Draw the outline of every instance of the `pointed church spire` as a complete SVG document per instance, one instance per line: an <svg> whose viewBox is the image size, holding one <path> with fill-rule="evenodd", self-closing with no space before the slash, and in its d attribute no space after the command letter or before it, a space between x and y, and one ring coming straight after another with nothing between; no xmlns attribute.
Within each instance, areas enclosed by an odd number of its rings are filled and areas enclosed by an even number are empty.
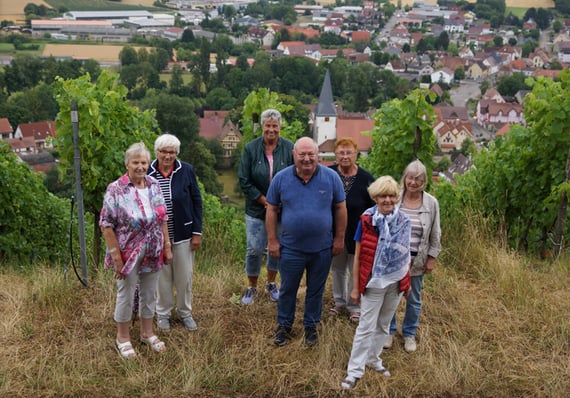
<svg viewBox="0 0 570 398"><path fill-rule="evenodd" d="M330 79L330 71L327 69L317 105L315 115L318 117L334 116L335 118L337 115L336 110L333 99L331 82Z"/></svg>

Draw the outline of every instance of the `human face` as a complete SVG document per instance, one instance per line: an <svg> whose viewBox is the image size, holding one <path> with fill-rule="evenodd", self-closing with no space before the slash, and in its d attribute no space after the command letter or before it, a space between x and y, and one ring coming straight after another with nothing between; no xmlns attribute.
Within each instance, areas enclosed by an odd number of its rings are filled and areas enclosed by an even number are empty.
<svg viewBox="0 0 570 398"><path fill-rule="evenodd" d="M408 173L405 178L405 182L406 190L412 193L420 192L422 191L425 184L425 182L423 178L419 176L409 173Z"/></svg>
<svg viewBox="0 0 570 398"><path fill-rule="evenodd" d="M164 170L170 170L173 168L174 164L177 154L176 148L173 146L167 146L157 150L156 154L160 168Z"/></svg>
<svg viewBox="0 0 570 398"><path fill-rule="evenodd" d="M263 134L265 143L275 143L278 139L280 132L280 126L277 120L266 119L262 126Z"/></svg>
<svg viewBox="0 0 570 398"><path fill-rule="evenodd" d="M149 160L146 155L142 154L132 156L128 161L127 166L127 172L130 179L134 184L140 183L144 178L146 176L149 165Z"/></svg>
<svg viewBox="0 0 570 398"><path fill-rule="evenodd" d="M397 195L382 194L375 197L374 200L380 213L384 215L390 214L394 209L397 202Z"/></svg>
<svg viewBox="0 0 570 398"><path fill-rule="evenodd" d="M304 175L312 175L315 171L317 167L318 163L318 156L317 149L313 141L309 139L302 139L297 142L293 151L294 161L296 168L298 172Z"/></svg>
<svg viewBox="0 0 570 398"><path fill-rule="evenodd" d="M350 169L355 163L357 155L355 148L349 145L341 145L337 147L335 152L337 164L344 169Z"/></svg>

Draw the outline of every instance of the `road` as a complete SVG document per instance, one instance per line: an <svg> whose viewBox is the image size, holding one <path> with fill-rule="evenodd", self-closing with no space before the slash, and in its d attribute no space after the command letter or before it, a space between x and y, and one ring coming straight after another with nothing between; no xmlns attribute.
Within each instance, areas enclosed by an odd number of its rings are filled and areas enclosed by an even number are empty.
<svg viewBox="0 0 570 398"><path fill-rule="evenodd" d="M449 91L454 106L466 106L467 100L472 99L478 99L480 96L480 82L475 81L471 80L462 80L460 86Z"/></svg>

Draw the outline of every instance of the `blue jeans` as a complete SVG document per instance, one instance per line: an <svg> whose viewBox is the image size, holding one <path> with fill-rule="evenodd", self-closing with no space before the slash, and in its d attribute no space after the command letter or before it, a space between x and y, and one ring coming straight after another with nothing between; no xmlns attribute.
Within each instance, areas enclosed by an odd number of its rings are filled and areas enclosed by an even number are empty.
<svg viewBox="0 0 570 398"><path fill-rule="evenodd" d="M406 299L406 306L404 319L402 325L402 335L405 337L416 337L416 331L419 325L419 321L422 304L421 297L421 293L424 275L423 275L411 276L411 290L410 294ZM397 329L396 315L395 313L390 325L390 334L395 334Z"/></svg>
<svg viewBox="0 0 570 398"><path fill-rule="evenodd" d="M292 328L295 317L296 302L297 294L303 274L306 270L306 293L303 323L305 327L316 327L320 321L322 310L322 299L330 268L332 253L332 249L328 248L322 251L315 253L305 253L281 247L281 258L279 264L281 279L280 293L277 308L277 320L279 325Z"/></svg>
<svg viewBox="0 0 570 398"><path fill-rule="evenodd" d="M246 231L247 249L245 263L245 271L247 276L256 277L260 275L262 262L267 246L267 234L264 220L259 219L246 215ZM278 271L279 260L269 255L267 257L267 269L273 271Z"/></svg>

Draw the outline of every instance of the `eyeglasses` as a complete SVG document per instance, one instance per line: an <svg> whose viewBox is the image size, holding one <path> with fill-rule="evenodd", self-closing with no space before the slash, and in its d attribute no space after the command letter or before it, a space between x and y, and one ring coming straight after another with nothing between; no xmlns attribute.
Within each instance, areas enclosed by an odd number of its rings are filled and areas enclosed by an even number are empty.
<svg viewBox="0 0 570 398"><path fill-rule="evenodd" d="M351 156L356 152L352 151L348 151L344 152L345 151L340 151L335 154L338 156L343 157L348 156L346 157Z"/></svg>
<svg viewBox="0 0 570 398"><path fill-rule="evenodd" d="M296 155L299 159L303 159L308 156L311 159L313 159L317 157L317 154L313 153L297 153Z"/></svg>
<svg viewBox="0 0 570 398"><path fill-rule="evenodd" d="M164 155L172 155L174 156L178 153L175 151L170 151L162 150L158 150L158 152Z"/></svg>

